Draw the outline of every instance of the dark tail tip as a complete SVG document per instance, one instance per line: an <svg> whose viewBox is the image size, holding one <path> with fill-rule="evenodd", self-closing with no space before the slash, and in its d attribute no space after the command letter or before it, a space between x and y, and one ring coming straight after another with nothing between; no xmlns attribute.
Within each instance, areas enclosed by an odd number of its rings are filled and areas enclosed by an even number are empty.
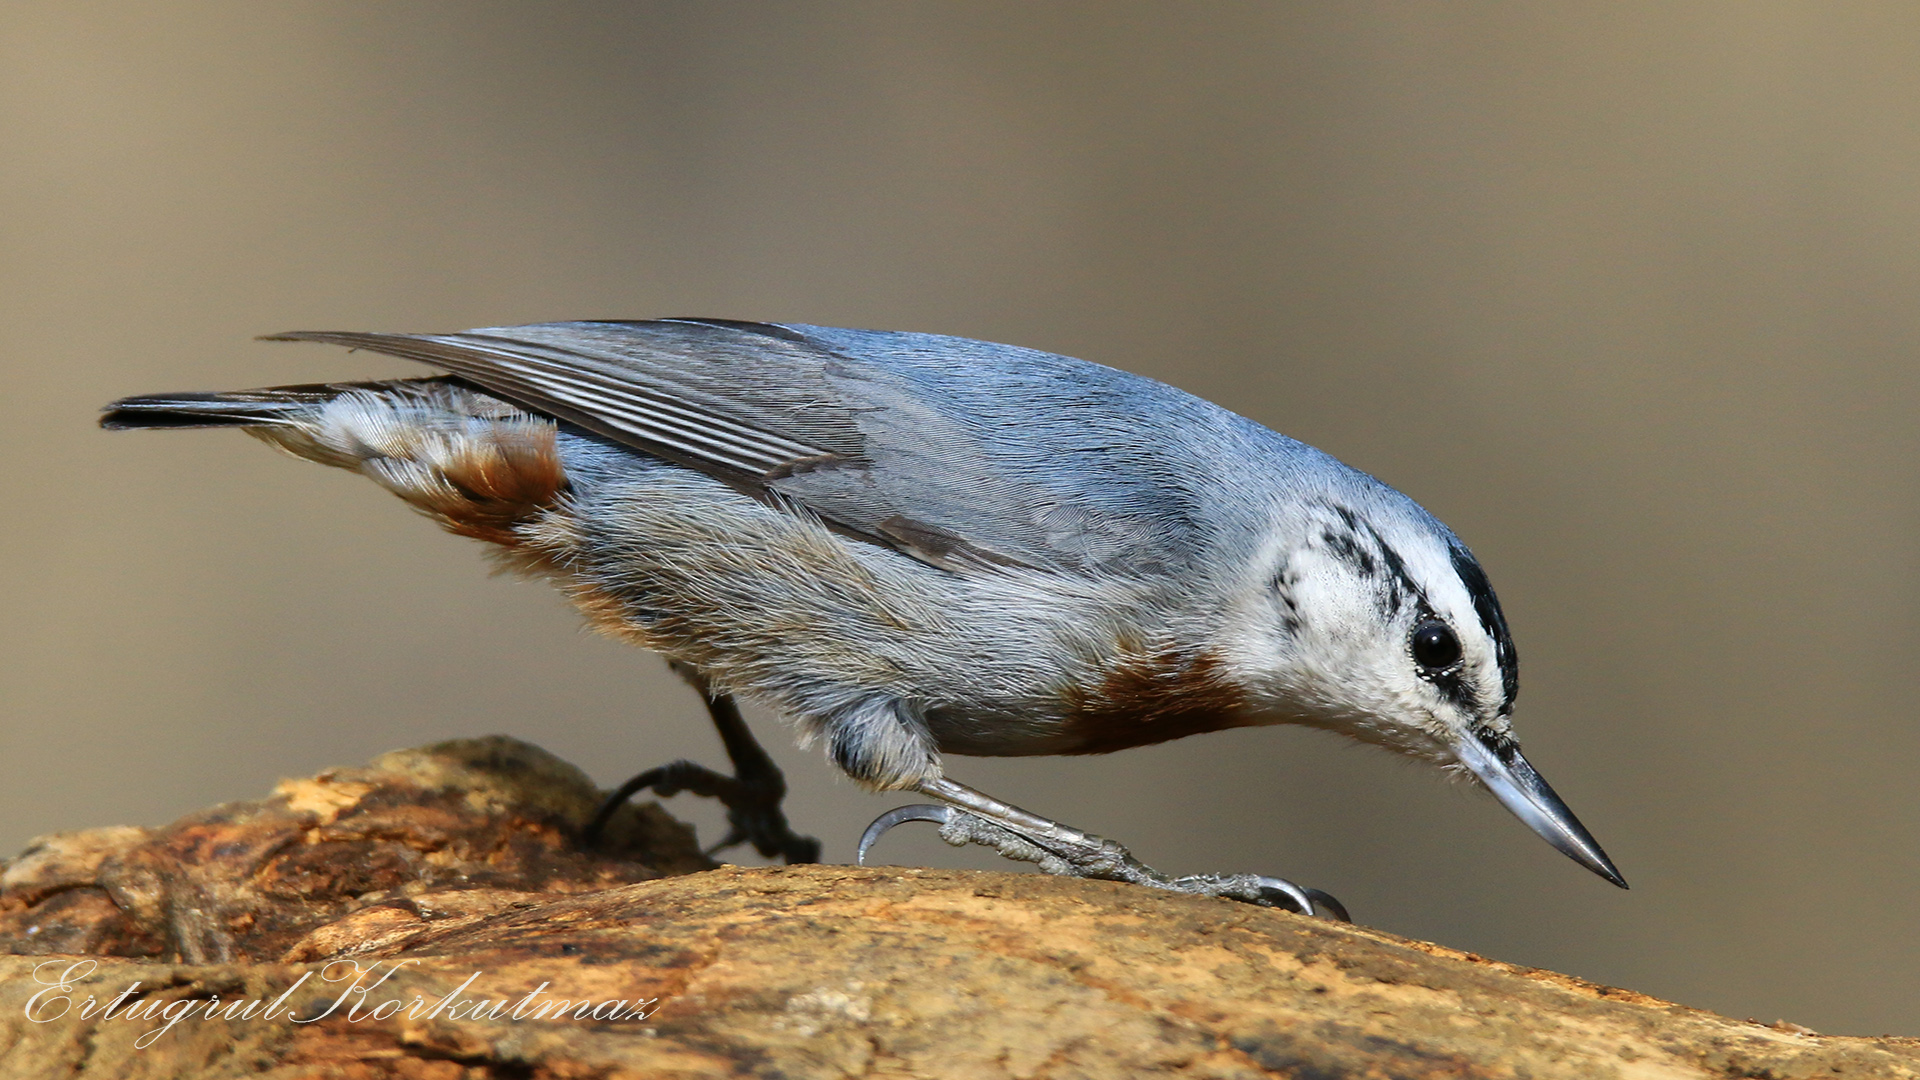
<svg viewBox="0 0 1920 1080"><path fill-rule="evenodd" d="M129 397L107 405L98 423L106 430L189 428L248 427L276 423L286 418L289 403L238 399L232 396L207 393L177 393Z"/></svg>

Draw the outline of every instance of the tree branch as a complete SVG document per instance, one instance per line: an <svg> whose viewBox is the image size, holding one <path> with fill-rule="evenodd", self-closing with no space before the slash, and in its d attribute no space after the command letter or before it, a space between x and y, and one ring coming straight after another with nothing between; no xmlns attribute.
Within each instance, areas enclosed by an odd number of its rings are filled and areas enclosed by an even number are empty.
<svg viewBox="0 0 1920 1080"><path fill-rule="evenodd" d="M708 869L689 832L652 805L623 812L604 851L581 851L576 839L598 796L581 773L528 745L498 737L388 754L367 768L285 783L266 801L222 805L159 830L103 829L41 838L0 877L0 971L0 1056L8 1076L285 1076L1022 1077L1166 1075L1201 1077L1920 1077L1920 1040L1841 1038L1738 1021L1557 974L1507 965L1390 934L1221 901L1042 875L819 866ZM625 1001L620 1019L555 1019L562 998L573 1011ZM275 1017L260 1015L292 986ZM110 1017L105 1006L137 981Z"/></svg>

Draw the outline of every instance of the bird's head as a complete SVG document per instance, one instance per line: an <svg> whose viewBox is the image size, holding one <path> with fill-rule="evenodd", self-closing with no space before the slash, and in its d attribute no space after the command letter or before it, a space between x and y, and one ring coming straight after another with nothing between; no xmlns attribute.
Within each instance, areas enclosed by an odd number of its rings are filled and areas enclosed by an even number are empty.
<svg viewBox="0 0 1920 1080"><path fill-rule="evenodd" d="M1475 558L1449 530L1404 495L1373 482L1285 508L1254 560L1244 603L1230 621L1237 631L1232 666L1255 711L1267 721L1301 723L1334 731L1469 775L1556 849L1619 886L1626 883L1590 834L1522 755L1511 731L1511 713L1518 688L1517 657L1499 602Z"/></svg>

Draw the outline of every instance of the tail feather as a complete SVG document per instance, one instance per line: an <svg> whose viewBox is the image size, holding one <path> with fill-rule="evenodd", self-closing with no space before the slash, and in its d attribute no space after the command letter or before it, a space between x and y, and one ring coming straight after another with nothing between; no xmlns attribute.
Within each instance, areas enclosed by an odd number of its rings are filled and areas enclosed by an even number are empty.
<svg viewBox="0 0 1920 1080"><path fill-rule="evenodd" d="M451 381L440 377L391 381L297 385L227 392L189 392L142 395L121 399L106 406L98 423L107 430L246 427L271 427L298 423L312 417L317 411L343 394L360 391L411 395L426 392L428 386Z"/></svg>
<svg viewBox="0 0 1920 1080"><path fill-rule="evenodd" d="M227 393L192 392L143 395L122 399L107 406L100 419L100 426L107 429L248 427L284 423L336 397L340 390L322 385Z"/></svg>
<svg viewBox="0 0 1920 1080"><path fill-rule="evenodd" d="M219 393L157 394L126 398L108 405L99 423L107 429L235 427L300 458L358 472L398 495L454 532L515 548L524 541L519 528L550 509L568 484L552 419L518 409L452 376L388 381L303 385Z"/></svg>

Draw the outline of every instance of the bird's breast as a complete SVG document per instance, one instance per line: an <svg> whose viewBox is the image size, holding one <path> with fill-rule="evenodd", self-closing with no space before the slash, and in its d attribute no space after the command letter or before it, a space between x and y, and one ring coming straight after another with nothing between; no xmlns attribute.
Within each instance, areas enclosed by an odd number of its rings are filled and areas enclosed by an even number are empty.
<svg viewBox="0 0 1920 1080"><path fill-rule="evenodd" d="M1021 710L999 708L975 715L972 710L934 710L927 715L931 732L944 752L980 756L1017 756L1106 753L1244 725L1248 712L1242 692L1225 677L1225 663L1211 654L1167 649L1155 651L1124 650L1084 679L1057 688L1050 699L1038 707Z"/></svg>

